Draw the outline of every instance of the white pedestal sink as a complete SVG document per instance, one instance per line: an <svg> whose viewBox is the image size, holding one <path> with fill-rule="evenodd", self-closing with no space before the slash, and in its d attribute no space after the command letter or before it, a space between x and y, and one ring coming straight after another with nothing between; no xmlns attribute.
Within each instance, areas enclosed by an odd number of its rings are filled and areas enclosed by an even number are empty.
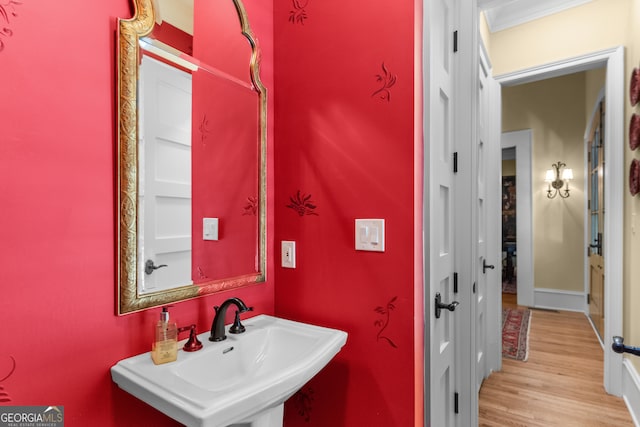
<svg viewBox="0 0 640 427"><path fill-rule="evenodd" d="M174 419L188 426L217 427L237 426L248 427L282 427L283 403L324 367L346 343L347 333L340 331L264 315L259 315L242 322L247 331L236 335L227 333L227 339L220 342L209 342L209 331L199 335L199 339L204 345L204 349L191 353L179 350L177 361L162 365L154 365L148 352L122 360L111 368L112 379L121 388Z"/></svg>

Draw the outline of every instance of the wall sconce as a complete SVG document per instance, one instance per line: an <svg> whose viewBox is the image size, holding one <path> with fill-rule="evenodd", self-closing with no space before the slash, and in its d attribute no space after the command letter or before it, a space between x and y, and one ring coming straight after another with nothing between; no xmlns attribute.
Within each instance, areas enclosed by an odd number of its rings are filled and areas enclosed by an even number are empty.
<svg viewBox="0 0 640 427"><path fill-rule="evenodd" d="M553 169L547 170L545 180L548 184L547 197L551 199L556 197L559 194L561 198L569 198L569 181L573 179L572 169L566 168L566 164L560 161L552 165ZM559 191L564 187L564 191Z"/></svg>

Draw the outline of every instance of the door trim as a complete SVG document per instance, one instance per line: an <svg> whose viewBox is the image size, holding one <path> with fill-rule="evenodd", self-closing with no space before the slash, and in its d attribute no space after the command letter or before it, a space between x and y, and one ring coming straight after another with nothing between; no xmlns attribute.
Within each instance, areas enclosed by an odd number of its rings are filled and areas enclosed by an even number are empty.
<svg viewBox="0 0 640 427"><path fill-rule="evenodd" d="M518 270L517 287L517 305L530 306L535 306L534 291L533 245L532 196L532 129L520 130L522 131L505 132L501 134L501 149L514 147L516 151L516 209L517 215L516 219L517 259Z"/></svg>
<svg viewBox="0 0 640 427"><path fill-rule="evenodd" d="M605 263L605 326L604 343L610 343L615 335L623 335L623 231L624 209L623 200L624 186L624 81L624 47L620 46L613 48L594 52L497 76L496 81L505 86L516 85L587 70L603 66L607 66L606 83L607 109L608 113L605 117L605 156L608 166L605 171L605 208L607 212L604 225L606 238L604 250L606 254ZM620 396L622 392L622 355L612 352L605 344L604 359L604 387L608 393Z"/></svg>

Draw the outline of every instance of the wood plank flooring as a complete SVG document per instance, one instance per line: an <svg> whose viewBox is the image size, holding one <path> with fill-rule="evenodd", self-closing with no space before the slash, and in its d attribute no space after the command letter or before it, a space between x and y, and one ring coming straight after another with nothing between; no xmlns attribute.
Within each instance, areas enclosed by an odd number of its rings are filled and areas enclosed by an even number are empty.
<svg viewBox="0 0 640 427"><path fill-rule="evenodd" d="M577 426L583 427L634 426L623 399L606 394L603 385L603 351L587 318L581 313L555 311L532 310L528 361L524 362L503 358L502 371L493 373L484 382L480 390L479 413L479 427L492 427L523 426L530 427ZM514 296L503 294L503 306L516 307Z"/></svg>

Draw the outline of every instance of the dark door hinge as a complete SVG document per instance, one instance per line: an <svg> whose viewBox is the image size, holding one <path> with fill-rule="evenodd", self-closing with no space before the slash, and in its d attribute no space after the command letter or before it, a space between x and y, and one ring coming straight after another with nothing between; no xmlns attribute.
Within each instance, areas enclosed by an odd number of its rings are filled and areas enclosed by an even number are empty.
<svg viewBox="0 0 640 427"><path fill-rule="evenodd" d="M587 296L587 304L590 304L590 293L588 293Z"/></svg>
<svg viewBox="0 0 640 427"><path fill-rule="evenodd" d="M474 282L472 288L473 294L477 293L476 292L476 282Z"/></svg>
<svg viewBox="0 0 640 427"><path fill-rule="evenodd" d="M453 34L453 51L454 53L458 51L458 32L456 29Z"/></svg>
<svg viewBox="0 0 640 427"><path fill-rule="evenodd" d="M454 413L457 414L459 413L459 396L458 392L455 392L454 395Z"/></svg>
<svg viewBox="0 0 640 427"><path fill-rule="evenodd" d="M459 273L455 272L453 274L453 291L454 293L458 293L458 274Z"/></svg>
<svg viewBox="0 0 640 427"><path fill-rule="evenodd" d="M456 173L458 172L458 152L454 152L453 155L453 172Z"/></svg>

